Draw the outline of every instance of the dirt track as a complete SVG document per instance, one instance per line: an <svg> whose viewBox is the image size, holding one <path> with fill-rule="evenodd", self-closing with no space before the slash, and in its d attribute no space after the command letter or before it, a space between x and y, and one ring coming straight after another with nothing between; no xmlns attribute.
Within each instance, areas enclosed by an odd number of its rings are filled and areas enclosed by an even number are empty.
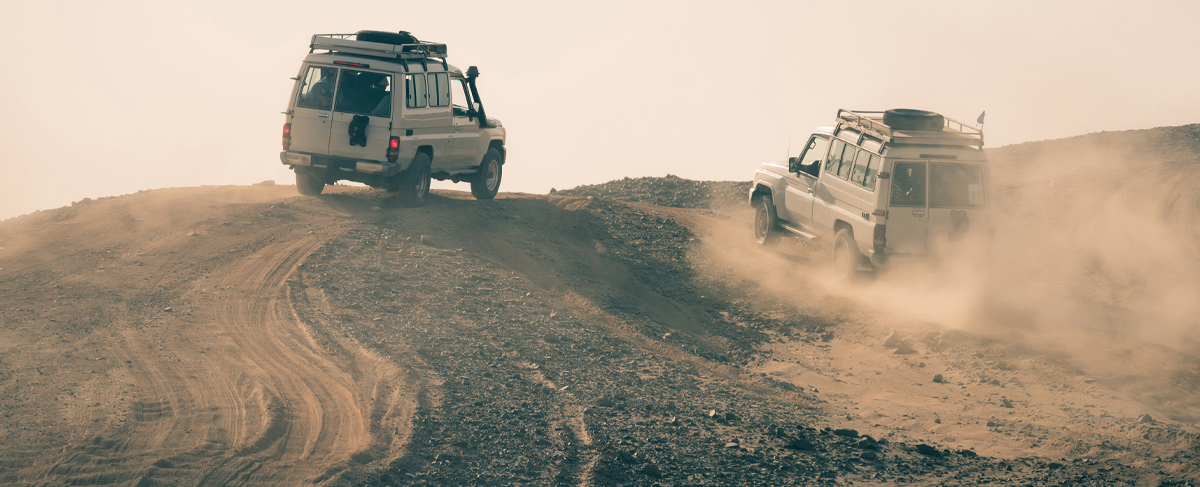
<svg viewBox="0 0 1200 487"><path fill-rule="evenodd" d="M1039 307L971 300L983 284L1016 296L1011 286L898 273L848 288L822 280L823 249L790 242L772 255L749 246L747 215L567 197L514 194L479 203L458 192L438 192L423 209L396 208L385 192L339 187L318 198L297 198L291 185L157 190L39 213L0 223L0 405L0 482L16 484L234 485L553 484L773 485L842 482L978 485L1077 483L1135 485L1196 479L1195 357L1127 335L1096 332ZM1092 298L1074 309L1120 315L1143 301L1131 298L1115 303ZM1079 345L1112 353L1077 354ZM914 353L895 354L902 342Z"/></svg>

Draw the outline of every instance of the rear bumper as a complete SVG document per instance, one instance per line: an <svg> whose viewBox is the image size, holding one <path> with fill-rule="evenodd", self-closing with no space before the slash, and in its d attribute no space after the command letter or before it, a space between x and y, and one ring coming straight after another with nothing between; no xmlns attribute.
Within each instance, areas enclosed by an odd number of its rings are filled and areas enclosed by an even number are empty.
<svg viewBox="0 0 1200 487"><path fill-rule="evenodd" d="M348 172L385 177L391 177L400 172L401 168L400 164L388 162L341 160L318 157L308 154L290 151L281 151L280 156L282 164L292 166L310 167L320 169L327 169L331 166L343 172Z"/></svg>

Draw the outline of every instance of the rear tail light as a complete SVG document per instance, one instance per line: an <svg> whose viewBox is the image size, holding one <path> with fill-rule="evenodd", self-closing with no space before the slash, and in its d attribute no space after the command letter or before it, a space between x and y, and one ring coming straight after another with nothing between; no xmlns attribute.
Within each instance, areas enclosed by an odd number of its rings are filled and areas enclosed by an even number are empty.
<svg viewBox="0 0 1200 487"><path fill-rule="evenodd" d="M389 141L388 149L386 153L388 162L396 162L398 158L399 150L399 144L400 140L399 137L392 136Z"/></svg>
<svg viewBox="0 0 1200 487"><path fill-rule="evenodd" d="M283 127L282 140L282 146L285 151L290 148L291 137L290 134L290 123L285 123Z"/></svg>
<svg viewBox="0 0 1200 487"><path fill-rule="evenodd" d="M886 247L886 224L876 224L874 228L873 237L873 250L877 253L883 253Z"/></svg>

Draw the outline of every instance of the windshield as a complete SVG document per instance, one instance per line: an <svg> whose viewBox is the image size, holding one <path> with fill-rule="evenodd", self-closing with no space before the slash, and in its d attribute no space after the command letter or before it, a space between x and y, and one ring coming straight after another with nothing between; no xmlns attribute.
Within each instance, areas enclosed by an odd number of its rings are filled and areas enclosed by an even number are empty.
<svg viewBox="0 0 1200 487"><path fill-rule="evenodd" d="M985 205L981 166L961 164L930 164L929 207L976 207Z"/></svg>

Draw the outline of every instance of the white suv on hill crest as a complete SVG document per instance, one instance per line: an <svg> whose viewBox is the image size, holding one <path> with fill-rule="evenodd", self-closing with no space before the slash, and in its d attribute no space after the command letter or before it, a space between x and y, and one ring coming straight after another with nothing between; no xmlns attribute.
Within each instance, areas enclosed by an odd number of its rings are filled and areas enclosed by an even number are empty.
<svg viewBox="0 0 1200 487"><path fill-rule="evenodd" d="M344 179L398 192L409 205L419 206L425 203L431 179L471 182L472 193L479 199L491 199L497 194L506 158L506 133L500 121L486 116L475 82L480 73L473 65L465 73L446 62L446 45L420 41L406 32L359 31L355 34L313 35L309 55L303 61L286 111L281 162L295 170L298 191L306 195L319 194L325 185Z"/></svg>

